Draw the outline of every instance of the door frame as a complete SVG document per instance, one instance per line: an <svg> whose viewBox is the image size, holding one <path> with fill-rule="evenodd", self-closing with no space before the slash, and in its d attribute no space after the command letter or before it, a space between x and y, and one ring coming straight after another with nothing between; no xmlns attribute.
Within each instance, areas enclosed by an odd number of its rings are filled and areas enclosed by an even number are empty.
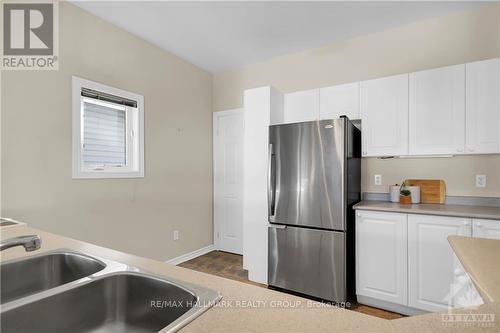
<svg viewBox="0 0 500 333"><path fill-rule="evenodd" d="M237 108L235 109L229 109L229 110L213 112L212 132L213 132L212 152L213 168L212 180L213 186L212 214L213 226L213 242L215 250L221 250L220 243L220 239L218 236L219 231L221 222L216 219L215 208L215 201L218 196L218 187L217 189L215 178L218 168L216 161L217 149L218 125L218 118L225 116L231 115L244 114L244 108ZM243 234L241 240L243 243Z"/></svg>

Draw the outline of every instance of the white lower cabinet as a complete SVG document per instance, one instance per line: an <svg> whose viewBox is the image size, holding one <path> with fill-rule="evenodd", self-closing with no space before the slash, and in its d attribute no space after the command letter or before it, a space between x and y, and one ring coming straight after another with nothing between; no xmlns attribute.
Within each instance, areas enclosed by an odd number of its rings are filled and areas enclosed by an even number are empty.
<svg viewBox="0 0 500 333"><path fill-rule="evenodd" d="M358 212L356 227L356 289L358 295L374 298L406 306L407 299L407 215L395 213L367 212Z"/></svg>
<svg viewBox="0 0 500 333"><path fill-rule="evenodd" d="M431 311L445 310L454 305L453 300L454 295L450 292L456 276L462 273L462 269L460 264L447 240L447 236L454 235L471 236L471 219L449 217L408 214L408 285L409 289L408 306L416 308Z"/></svg>
<svg viewBox="0 0 500 333"><path fill-rule="evenodd" d="M500 240L500 220L473 219L473 236L476 237L483 238L496 239Z"/></svg>
<svg viewBox="0 0 500 333"><path fill-rule="evenodd" d="M462 307L482 304L482 300L469 277L455 255L447 239L451 235L473 236L480 237L500 239L500 221L484 220L473 220L466 218L368 211L358 210L356 216L356 292L359 302L393 311L410 314L428 311L442 311L452 307Z"/></svg>
<svg viewBox="0 0 500 333"><path fill-rule="evenodd" d="M475 306L483 304L483 300L476 289L471 279L468 275L463 268L459 262L458 266L455 270L453 283L450 289L451 299L452 306L456 308Z"/></svg>

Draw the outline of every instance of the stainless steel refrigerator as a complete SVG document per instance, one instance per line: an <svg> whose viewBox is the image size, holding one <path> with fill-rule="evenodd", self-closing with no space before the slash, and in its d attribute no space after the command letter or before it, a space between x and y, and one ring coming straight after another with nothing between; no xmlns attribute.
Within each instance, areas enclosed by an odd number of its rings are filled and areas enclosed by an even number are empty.
<svg viewBox="0 0 500 333"><path fill-rule="evenodd" d="M354 213L352 206L360 200L361 132L346 116L337 119L269 126L269 135L268 211L270 225L268 232L268 286L279 288L314 297L335 302L353 301L355 284L354 267Z"/></svg>

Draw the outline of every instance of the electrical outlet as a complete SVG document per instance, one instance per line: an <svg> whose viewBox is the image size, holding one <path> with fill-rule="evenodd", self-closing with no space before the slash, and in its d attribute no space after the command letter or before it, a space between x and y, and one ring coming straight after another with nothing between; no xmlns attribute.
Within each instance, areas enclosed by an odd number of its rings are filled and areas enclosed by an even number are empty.
<svg viewBox="0 0 500 333"><path fill-rule="evenodd" d="M486 187L486 183L487 179L486 175L476 175L476 187L482 188Z"/></svg>
<svg viewBox="0 0 500 333"><path fill-rule="evenodd" d="M179 232L178 230L174 230L173 233L173 240L175 241L179 240Z"/></svg>
<svg viewBox="0 0 500 333"><path fill-rule="evenodd" d="M382 175L374 175L374 184L377 185L382 185Z"/></svg>

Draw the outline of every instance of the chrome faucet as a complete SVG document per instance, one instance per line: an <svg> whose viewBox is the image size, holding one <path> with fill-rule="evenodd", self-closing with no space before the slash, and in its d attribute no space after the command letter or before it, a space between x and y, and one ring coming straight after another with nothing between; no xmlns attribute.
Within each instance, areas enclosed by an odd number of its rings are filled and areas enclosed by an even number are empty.
<svg viewBox="0 0 500 333"><path fill-rule="evenodd" d="M40 236L36 235L26 235L8 239L4 241L0 242L0 251L13 247L19 246L23 246L26 252L34 251L39 249L41 245L41 240Z"/></svg>

